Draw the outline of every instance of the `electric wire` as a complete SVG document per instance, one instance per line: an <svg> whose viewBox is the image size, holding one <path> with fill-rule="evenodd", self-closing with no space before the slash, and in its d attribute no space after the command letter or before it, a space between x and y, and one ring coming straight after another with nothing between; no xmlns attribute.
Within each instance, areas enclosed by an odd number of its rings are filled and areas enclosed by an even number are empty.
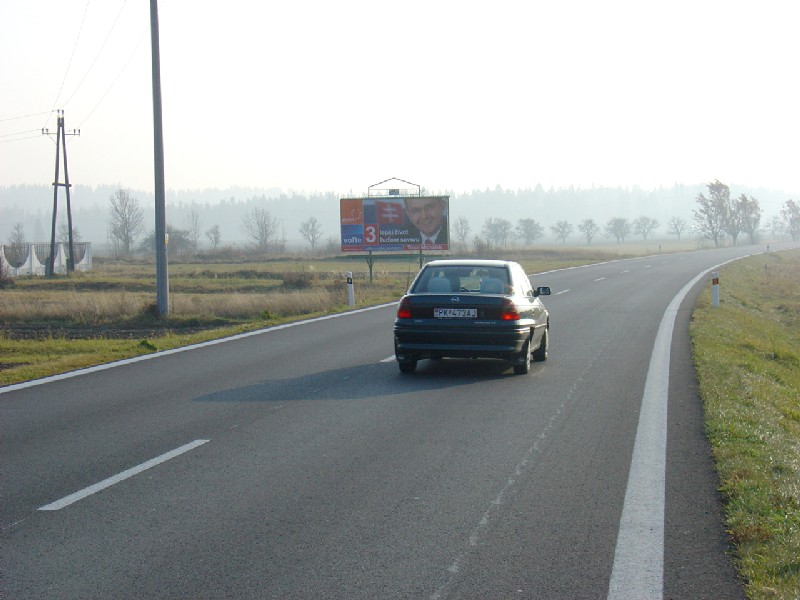
<svg viewBox="0 0 800 600"><path fill-rule="evenodd" d="M56 112L56 107L63 91L82 34L91 0L87 0L78 32L66 70L51 110L0 119L0 123L47 115L48 117L41 129L42 133L46 130L51 115ZM83 119L77 129L84 125L104 101L127 68L138 51L148 32L147 26L127 59L108 87L94 106ZM128 0L123 0L122 4L106 37L91 64L74 90L63 104L68 104L82 87L89 74L102 54L118 23ZM18 138L14 136L40 130L36 129L10 134L1 134L0 138L13 138L11 139L0 139L0 143L6 143L42 137L41 133L35 136L22 137ZM166 5L170 0L163 0Z"/></svg>
<svg viewBox="0 0 800 600"><path fill-rule="evenodd" d="M92 62L82 78L73 92L61 105L65 107L80 89L91 71L97 62L110 38L121 16L126 4L127 0L123 0L122 4L110 29L106 37Z"/></svg>
<svg viewBox="0 0 800 600"><path fill-rule="evenodd" d="M147 34L147 30L146 28L136 45L126 61L114 79L95 105L84 118L77 127L80 129L99 107L113 88L122 75L123 74L141 45Z"/></svg>
<svg viewBox="0 0 800 600"><path fill-rule="evenodd" d="M44 111L40 112L24 115L16 116L17 117L0 118L0 122L5 122L18 120L49 114L50 114L54 111Z"/></svg>
<svg viewBox="0 0 800 600"><path fill-rule="evenodd" d="M78 126L78 130L84 125L103 102L127 68L134 56L138 51L144 40L149 32L150 23L148 23L130 55L114 79L95 105L83 119ZM161 4L162 8L165 4L169 4L169 0L164 0ZM120 9L121 14L122 9Z"/></svg>
<svg viewBox="0 0 800 600"><path fill-rule="evenodd" d="M29 130L24 130L17 132L2 134L0 134L0 137L9 137L23 135L31 133L40 130L34 129L27 129Z"/></svg>
<svg viewBox="0 0 800 600"><path fill-rule="evenodd" d="M91 0L87 0L80 26L78 32L66 70L51 110L51 115L57 105L72 64L73 59L79 42L85 21L89 6ZM45 129L49 120L49 116L42 128Z"/></svg>
<svg viewBox="0 0 800 600"><path fill-rule="evenodd" d="M38 135L12 139L8 139L0 140L0 144L10 143L20 141L32 139L40 139L41 137L41 133L36 134Z"/></svg>

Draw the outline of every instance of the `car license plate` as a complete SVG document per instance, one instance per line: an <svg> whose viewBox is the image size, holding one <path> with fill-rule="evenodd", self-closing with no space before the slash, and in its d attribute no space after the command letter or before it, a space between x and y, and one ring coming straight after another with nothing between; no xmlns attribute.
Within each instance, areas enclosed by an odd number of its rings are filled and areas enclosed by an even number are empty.
<svg viewBox="0 0 800 600"><path fill-rule="evenodd" d="M473 308L434 308L434 318L477 318L477 309Z"/></svg>

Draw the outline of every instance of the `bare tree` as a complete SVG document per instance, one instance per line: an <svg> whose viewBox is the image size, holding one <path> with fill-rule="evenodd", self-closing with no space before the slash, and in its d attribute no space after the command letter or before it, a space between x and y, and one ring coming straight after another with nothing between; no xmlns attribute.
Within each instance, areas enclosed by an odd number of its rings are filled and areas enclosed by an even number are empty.
<svg viewBox="0 0 800 600"><path fill-rule="evenodd" d="M635 219L632 225L634 234L641 235L644 241L646 241L649 235L658 228L659 224L657 220L646 216L641 216Z"/></svg>
<svg viewBox="0 0 800 600"><path fill-rule="evenodd" d="M771 234L771 239L776 240L781 233L783 233L785 226L783 219L780 216L774 215L767 224L767 228L768 228Z"/></svg>
<svg viewBox="0 0 800 600"><path fill-rule="evenodd" d="M14 285L13 284L13 280L11 277L8 265L2 253L0 251L0 289Z"/></svg>
<svg viewBox="0 0 800 600"><path fill-rule="evenodd" d="M6 256L11 266L18 268L23 264L27 257L28 250L24 230L22 223L16 223L9 239L9 246L6 250Z"/></svg>
<svg viewBox="0 0 800 600"><path fill-rule="evenodd" d="M784 207L781 212L785 226L785 231L791 236L792 241L796 241L800 236L800 206L794 201L790 199L785 202Z"/></svg>
<svg viewBox="0 0 800 600"><path fill-rule="evenodd" d="M600 226L592 219L586 219L578 225L578 229L583 235L586 240L587 245L591 245L594 238L600 231Z"/></svg>
<svg viewBox="0 0 800 600"><path fill-rule="evenodd" d="M616 239L617 243L624 242L625 238L631 233L631 226L627 219L618 217L617 218L613 218L605 225L605 233L607 237Z"/></svg>
<svg viewBox="0 0 800 600"><path fill-rule="evenodd" d="M142 232L144 227L144 216L138 200L127 190L120 188L110 198L111 206L109 212L109 239L116 255L126 255L130 254L136 240Z"/></svg>
<svg viewBox="0 0 800 600"><path fill-rule="evenodd" d="M221 241L221 233L219 225L215 225L213 226L205 232L206 237L208 238L211 244L214 251L216 251Z"/></svg>
<svg viewBox="0 0 800 600"><path fill-rule="evenodd" d="M243 221L243 228L244 232L253 243L255 247L258 251L264 252L268 251L270 246L279 230L281 224L279 220L271 215L268 210L256 207L244 216Z"/></svg>
<svg viewBox="0 0 800 600"><path fill-rule="evenodd" d="M678 240L680 240L682 232L688 228L688 223L683 219L679 217L672 217L667 226L667 233L676 235Z"/></svg>
<svg viewBox="0 0 800 600"><path fill-rule="evenodd" d="M187 227L185 231L190 250L192 253L196 252L199 246L200 230L201 229L199 211L193 207L187 217Z"/></svg>
<svg viewBox="0 0 800 600"><path fill-rule="evenodd" d="M751 244L755 243L758 229L760 225L762 213L758 200L752 197L748 197L743 193L736 202L735 207L741 231L747 234Z"/></svg>
<svg viewBox="0 0 800 600"><path fill-rule="evenodd" d="M59 228L58 235L58 240L61 242L69 242L69 228L68 223L62 222ZM79 231L76 227L73 227L72 232L73 238L73 242L77 242L81 241L82 237Z"/></svg>
<svg viewBox="0 0 800 600"><path fill-rule="evenodd" d="M531 218L524 218L519 220L516 229L516 235L523 241L524 245L529 245L544 235L544 229L538 222Z"/></svg>
<svg viewBox="0 0 800 600"><path fill-rule="evenodd" d="M486 238L489 243L494 243L496 247L501 246L506 247L513 228L512 223L505 219L497 217L491 217L485 220L483 228L483 232Z"/></svg>
<svg viewBox="0 0 800 600"><path fill-rule="evenodd" d="M711 239L717 248L723 240L723 235L728 228L730 204L730 191L728 186L717 180L707 185L710 197L706 198L701 192L697 198L698 208L693 211L696 231L701 239Z"/></svg>
<svg viewBox="0 0 800 600"><path fill-rule="evenodd" d="M27 243L25 236L23 223L19 222L14 225L11 234L9 238L9 245L23 245Z"/></svg>
<svg viewBox="0 0 800 600"><path fill-rule="evenodd" d="M551 230L556 238L556 239L561 241L563 245L566 243L566 239L572 234L574 229L572 224L567 221L563 220L557 222L555 226L551 226Z"/></svg>
<svg viewBox="0 0 800 600"><path fill-rule="evenodd" d="M460 216L452 223L454 233L466 251L466 242L471 230L468 219L466 217Z"/></svg>
<svg viewBox="0 0 800 600"><path fill-rule="evenodd" d="M306 221L302 223L299 230L301 234L309 243L311 247L312 255L315 251L317 242L322 237L322 229L321 225L316 218L312 216Z"/></svg>

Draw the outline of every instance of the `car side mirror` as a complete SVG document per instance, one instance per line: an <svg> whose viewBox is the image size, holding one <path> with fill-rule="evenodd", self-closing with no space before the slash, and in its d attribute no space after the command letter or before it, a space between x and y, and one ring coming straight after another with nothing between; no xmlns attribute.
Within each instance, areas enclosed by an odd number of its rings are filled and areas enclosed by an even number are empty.
<svg viewBox="0 0 800 600"><path fill-rule="evenodd" d="M541 287L537 287L534 291L534 296L537 297L541 295L551 295L551 291L549 287L545 286L539 286Z"/></svg>

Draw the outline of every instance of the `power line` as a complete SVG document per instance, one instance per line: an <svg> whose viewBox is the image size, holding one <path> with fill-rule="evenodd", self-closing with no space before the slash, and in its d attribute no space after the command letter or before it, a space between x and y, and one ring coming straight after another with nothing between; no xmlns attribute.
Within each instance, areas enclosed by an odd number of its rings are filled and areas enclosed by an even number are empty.
<svg viewBox="0 0 800 600"><path fill-rule="evenodd" d="M0 144L9 143L33 139L37 139L41 137L41 136L40 132L39 134L31 136L19 138L4 140L0 140Z"/></svg>
<svg viewBox="0 0 800 600"><path fill-rule="evenodd" d="M123 2L111 27L106 37L91 64L75 89L72 93L62 105L66 106L79 90L101 55L117 24L124 9L127 0L123 0Z"/></svg>
<svg viewBox="0 0 800 600"><path fill-rule="evenodd" d="M28 129L30 130L25 130L17 132L4 134L0 134L0 137L9 137L22 135L34 132L35 131L39 131L36 129Z"/></svg>
<svg viewBox="0 0 800 600"><path fill-rule="evenodd" d="M68 75L82 32L89 6L90 0L87 0L80 26L78 32L66 70L60 87L52 106L51 113L55 110ZM47 126L47 122L49 122L49 116L43 127L43 128Z"/></svg>
<svg viewBox="0 0 800 600"><path fill-rule="evenodd" d="M144 30L141 37L126 61L114 79L95 105L79 124L79 128L82 127L102 103L125 71L144 40L148 30Z"/></svg>
<svg viewBox="0 0 800 600"><path fill-rule="evenodd" d="M55 111L46 111L13 117L4 118L0 119L0 122L5 122L24 119L27 118L39 116L47 114L51 114Z"/></svg>

